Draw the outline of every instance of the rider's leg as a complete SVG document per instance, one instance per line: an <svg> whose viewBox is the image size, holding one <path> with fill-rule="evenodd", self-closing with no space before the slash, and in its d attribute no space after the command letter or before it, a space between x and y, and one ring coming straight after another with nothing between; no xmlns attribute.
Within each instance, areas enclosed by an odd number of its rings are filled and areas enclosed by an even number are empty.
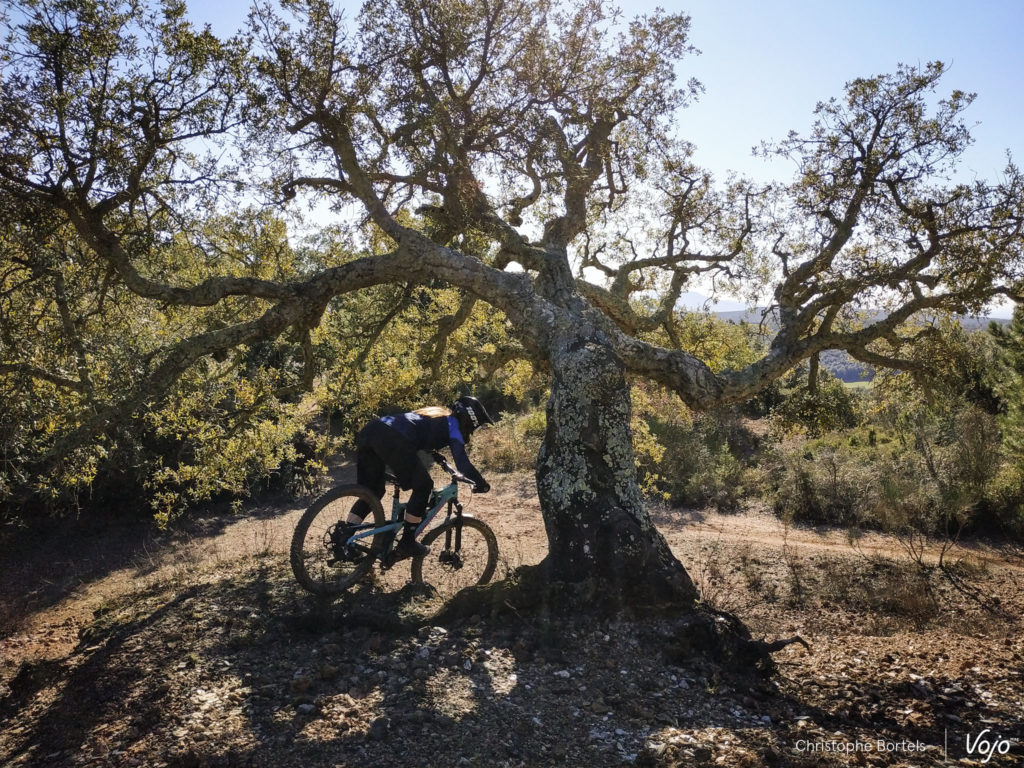
<svg viewBox="0 0 1024 768"><path fill-rule="evenodd" d="M385 492L385 480L386 468L385 461L379 456L364 429L357 438L357 453L356 458L357 482L372 491L377 498L381 499ZM346 523L350 525L357 525L361 523L369 512L369 505L363 501L357 501L353 506L347 516Z"/></svg>
<svg viewBox="0 0 1024 768"><path fill-rule="evenodd" d="M406 525L418 526L422 519L429 501L430 495L433 489L433 482L427 482L414 488L406 507L404 515L404 521Z"/></svg>
<svg viewBox="0 0 1024 768"><path fill-rule="evenodd" d="M398 544L398 554L412 556L426 554L430 549L415 540L416 529L421 522L429 501L430 495L433 489L433 482L428 471L418 459L411 478L412 493L406 505L402 538Z"/></svg>
<svg viewBox="0 0 1024 768"><path fill-rule="evenodd" d="M373 422L360 433L361 440L357 440L357 447L360 443L373 450L358 454L363 456L362 477L374 479L379 468L380 474L379 497L384 493L384 471L377 462L391 468L403 489L413 491L406 506L405 517L405 533L399 544L399 556L425 555L429 550L415 540L415 528L422 520L433 486L429 472L420 459L418 450L411 441L380 422ZM361 471L357 456L357 474ZM357 511L355 505L350 519Z"/></svg>

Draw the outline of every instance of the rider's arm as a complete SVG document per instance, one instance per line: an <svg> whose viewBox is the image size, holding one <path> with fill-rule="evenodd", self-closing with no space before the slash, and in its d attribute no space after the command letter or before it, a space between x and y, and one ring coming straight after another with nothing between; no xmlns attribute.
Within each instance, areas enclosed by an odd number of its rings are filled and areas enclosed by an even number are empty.
<svg viewBox="0 0 1024 768"><path fill-rule="evenodd" d="M458 470L475 484L479 490L489 489L489 485L479 472L470 461L466 452L464 439L459 429L457 420L453 417L448 417L448 427L449 447Z"/></svg>

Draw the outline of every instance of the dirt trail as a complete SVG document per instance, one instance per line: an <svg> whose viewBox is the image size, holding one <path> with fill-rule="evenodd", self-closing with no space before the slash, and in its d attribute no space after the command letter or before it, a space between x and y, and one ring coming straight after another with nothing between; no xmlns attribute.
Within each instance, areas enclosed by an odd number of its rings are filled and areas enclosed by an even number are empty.
<svg viewBox="0 0 1024 768"><path fill-rule="evenodd" d="M655 522L674 548L695 537L736 545L752 545L782 551L788 548L806 554L816 553L850 557L907 559L911 551L894 536L873 532L856 531L853 535L843 530L787 525L767 511L756 509L733 515L682 510L656 509L651 513ZM1024 570L1024 560L1013 558L989 546L973 542L962 542L948 547L943 553L944 543L938 540L930 540L923 543L922 559L925 563L935 565L942 556L946 563L964 561L972 565L985 565Z"/></svg>
<svg viewBox="0 0 1024 768"><path fill-rule="evenodd" d="M0 655L8 666L26 658L51 659L67 656L78 643L78 632L109 602L128 593L144 593L153 586L171 580L192 579L242 557L286 553L294 526L306 502L279 502L254 506L245 517L220 516L194 521L185 532L163 539L145 538L135 550L121 542L111 546L116 554L91 548L82 557L54 563L52 549L44 546L32 558L17 565L5 564L0 580ZM777 555L795 551L804 556L905 558L908 554L893 537L867 532L851 542L844 532L786 526L763 510L734 515L655 507L651 516L685 565L693 561L703 546L751 547ZM489 495L470 497L466 502L467 511L485 520L497 532L502 563L509 568L540 562L547 550L544 526L532 476L510 475L497 478ZM950 561L958 560L1021 571L1024 566L980 545L957 546L945 556ZM925 550L925 561L936 562L942 547L934 541ZM335 482L348 481L349 469L341 466L333 472ZM25 598L26 575L38 576ZM115 562L104 572L104 563L112 558ZM125 535L138 535L137 528Z"/></svg>
<svg viewBox="0 0 1024 768"><path fill-rule="evenodd" d="M1020 562L1000 564L999 553L983 548L957 548L952 557L986 565L975 581L1003 611L994 614L962 592L939 595L916 584L913 566L877 567L873 554L907 562L897 542L877 534L864 535L853 548L842 533L787 527L761 510L733 516L655 507L652 516L713 607L735 612L758 637L804 636L812 649L790 646L778 655L783 671L768 688L732 687L704 655L686 656L664 617L598 619L592 616L469 622L407 634L376 630L320 609L292 580L286 555L293 527L308 502L280 499L251 506L243 516L211 514L162 539L140 528L97 532L89 539L70 529L0 562L0 763L18 768L41 766L295 767L440 765L619 766L738 765L846 766L846 756L807 755L800 745L854 741L862 736L925 745L929 758L908 764L901 754L873 750L862 762L884 768L943 763L944 733L959 739L955 758L966 757L962 738L987 728L1016 743L1024 740L1020 678L1024 655L1018 618L1024 605ZM495 477L490 495L465 498L467 511L491 524L499 539L502 570L540 561L547 550L544 525L531 476ZM338 467L333 480L346 481L345 467Z"/></svg>

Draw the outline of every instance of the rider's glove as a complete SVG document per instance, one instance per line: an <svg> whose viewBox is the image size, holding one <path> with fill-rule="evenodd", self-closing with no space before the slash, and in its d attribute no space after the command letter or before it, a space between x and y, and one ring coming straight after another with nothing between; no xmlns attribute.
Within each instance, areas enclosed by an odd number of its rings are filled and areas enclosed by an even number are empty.
<svg viewBox="0 0 1024 768"><path fill-rule="evenodd" d="M486 481L482 481L482 482L475 485L473 489L473 493L486 493L490 490L491 486Z"/></svg>

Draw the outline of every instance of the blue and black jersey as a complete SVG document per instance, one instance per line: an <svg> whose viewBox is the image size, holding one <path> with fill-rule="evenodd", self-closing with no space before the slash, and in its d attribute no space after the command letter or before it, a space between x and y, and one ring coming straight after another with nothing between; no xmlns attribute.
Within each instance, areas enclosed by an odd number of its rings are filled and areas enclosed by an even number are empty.
<svg viewBox="0 0 1024 768"><path fill-rule="evenodd" d="M357 444L375 442L379 454L390 454L394 461L385 458L405 485L405 481L402 477L403 451L412 453L411 458L415 457L415 452L437 450L448 447L459 471L473 482L482 485L486 482L470 461L466 452L465 441L456 418L452 416L429 416L414 412L409 412L382 417L369 424L358 436Z"/></svg>

